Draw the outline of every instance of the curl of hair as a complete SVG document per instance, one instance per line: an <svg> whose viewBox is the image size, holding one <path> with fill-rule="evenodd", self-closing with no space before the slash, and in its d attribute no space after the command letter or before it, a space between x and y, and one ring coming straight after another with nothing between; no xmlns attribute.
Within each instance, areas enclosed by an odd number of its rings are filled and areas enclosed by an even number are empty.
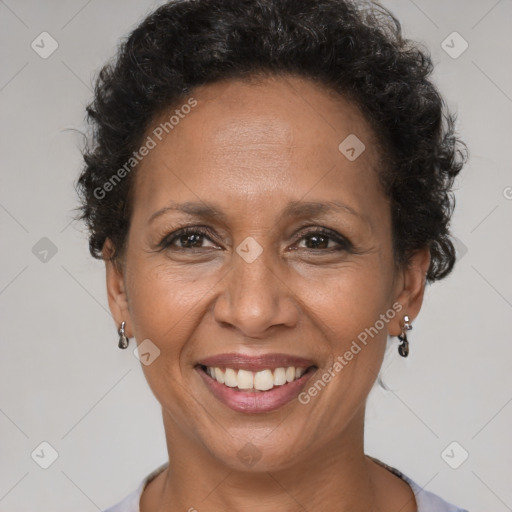
<svg viewBox="0 0 512 512"><path fill-rule="evenodd" d="M455 116L450 113L431 78L433 66L428 50L403 37L399 21L385 8L374 2L356 2L349 0L174 0L160 7L146 18L121 44L114 59L102 68L96 80L93 102L86 108L92 133L83 151L85 165L77 182L77 191L81 197L80 217L88 226L90 253L97 258L106 257L101 251L107 238L113 242L114 252L109 257L116 260L122 256L129 227L134 170L100 199L96 193L130 158L140 145L151 122L165 110L179 104L197 86L229 79L248 79L260 75L298 75L328 87L358 105L377 136L382 157L381 181L390 200L395 258L398 264L406 264L415 251L429 246L431 259L426 281L438 280L449 274L455 262L455 252L448 228L455 203L452 186L467 157L466 147L456 135L454 127Z"/></svg>

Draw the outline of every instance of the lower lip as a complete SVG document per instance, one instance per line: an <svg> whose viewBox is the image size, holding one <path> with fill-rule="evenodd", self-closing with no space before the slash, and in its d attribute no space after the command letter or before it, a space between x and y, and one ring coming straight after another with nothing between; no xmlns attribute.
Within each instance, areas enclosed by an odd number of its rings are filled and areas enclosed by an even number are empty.
<svg viewBox="0 0 512 512"><path fill-rule="evenodd" d="M285 405L297 397L309 379L316 369L312 368L298 379L280 386L276 386L267 391L240 391L236 388L232 388L220 383L211 377L200 367L196 367L196 369L212 394L225 405L238 412L251 413L255 413L270 412L276 410Z"/></svg>

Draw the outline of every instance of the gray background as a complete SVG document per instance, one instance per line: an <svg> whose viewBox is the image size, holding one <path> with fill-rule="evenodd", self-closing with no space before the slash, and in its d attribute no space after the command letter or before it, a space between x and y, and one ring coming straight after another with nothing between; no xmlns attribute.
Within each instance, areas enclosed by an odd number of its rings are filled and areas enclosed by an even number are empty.
<svg viewBox="0 0 512 512"><path fill-rule="evenodd" d="M91 81L100 66L113 54L118 40L160 2L127 0L0 1L0 99L2 134L0 141L1 182L0 195L1 250L0 255L0 511L93 511L107 507L134 489L142 478L167 458L159 407L144 379L139 363L130 350L118 350L115 326L107 307L103 264L89 257L85 227L72 222L73 208L77 206L73 185L81 166L80 147L85 105L91 97ZM512 511L512 449L510 441L512 410L511 334L512 278L510 271L512 203L511 128L512 100L512 0L479 0L392 0L383 2L400 18L406 34L427 44L437 65L435 77L450 106L459 112L458 127L471 152L471 159L457 185L457 208L452 227L459 242L459 261L451 277L427 289L424 307L411 332L411 356L400 359L393 339L381 373L391 391L374 388L368 405L367 452L401 469L425 488L471 510ZM440 44L456 30L470 45L457 59L447 54ZM60 46L45 60L30 45L46 30ZM50 450L39 447L46 440L59 455L47 470L40 467ZM452 53L460 51L463 41L457 37L446 40ZM449 466L459 464L466 450L470 456L456 470Z"/></svg>

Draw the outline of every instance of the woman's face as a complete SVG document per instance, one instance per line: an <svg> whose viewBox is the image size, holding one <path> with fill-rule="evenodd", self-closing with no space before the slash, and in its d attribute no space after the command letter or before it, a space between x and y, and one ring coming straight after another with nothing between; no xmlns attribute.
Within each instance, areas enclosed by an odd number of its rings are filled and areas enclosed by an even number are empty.
<svg viewBox="0 0 512 512"><path fill-rule="evenodd" d="M177 444L190 446L232 468L248 469L258 459L257 469L278 469L308 459L361 435L365 400L379 372L388 334L398 335L405 313L413 320L420 307L429 255L425 251L416 256L407 270L396 270L393 257L390 206L378 182L379 154L372 130L354 105L306 80L290 77L264 79L257 83L225 82L194 89L192 107L164 112L147 133L155 143L137 169L132 217L122 269L107 263L109 300L117 325L126 320L128 334L144 345L147 363L142 366L151 389L162 406L168 439ZM176 114L168 134L154 128ZM218 366L215 380L204 369ZM260 390L238 390L255 383Z"/></svg>

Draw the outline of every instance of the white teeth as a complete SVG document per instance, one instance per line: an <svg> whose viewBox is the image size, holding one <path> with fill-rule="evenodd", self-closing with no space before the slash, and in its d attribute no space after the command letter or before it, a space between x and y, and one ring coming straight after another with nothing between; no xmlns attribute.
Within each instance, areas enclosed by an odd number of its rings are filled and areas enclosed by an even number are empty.
<svg viewBox="0 0 512 512"><path fill-rule="evenodd" d="M225 380L224 384L227 386L232 387L237 387L238 385L238 381L236 371L230 368L226 368L224 375Z"/></svg>
<svg viewBox="0 0 512 512"><path fill-rule="evenodd" d="M270 368L255 372L242 369L237 370L230 368L222 369L218 367L207 367L206 371L210 377L227 386L241 390L249 390L266 391L271 389L275 386L281 386L287 383L296 380L304 375L306 368L292 366L285 368L283 367L275 368L273 372Z"/></svg>
<svg viewBox="0 0 512 512"><path fill-rule="evenodd" d="M240 369L238 372L238 388L241 389L253 389L254 385L254 376L253 372L245 370Z"/></svg>
<svg viewBox="0 0 512 512"><path fill-rule="evenodd" d="M287 382L286 377L286 372L285 368L276 368L274 371L274 385L276 386L285 384Z"/></svg>
<svg viewBox="0 0 512 512"><path fill-rule="evenodd" d="M274 380L273 375L271 370L267 369L262 371L255 373L254 380L254 388L258 390L265 391L273 388L274 384Z"/></svg>
<svg viewBox="0 0 512 512"><path fill-rule="evenodd" d="M225 380L224 376L224 372L219 368L216 367L214 370L215 375L214 377L219 383L224 384Z"/></svg>

